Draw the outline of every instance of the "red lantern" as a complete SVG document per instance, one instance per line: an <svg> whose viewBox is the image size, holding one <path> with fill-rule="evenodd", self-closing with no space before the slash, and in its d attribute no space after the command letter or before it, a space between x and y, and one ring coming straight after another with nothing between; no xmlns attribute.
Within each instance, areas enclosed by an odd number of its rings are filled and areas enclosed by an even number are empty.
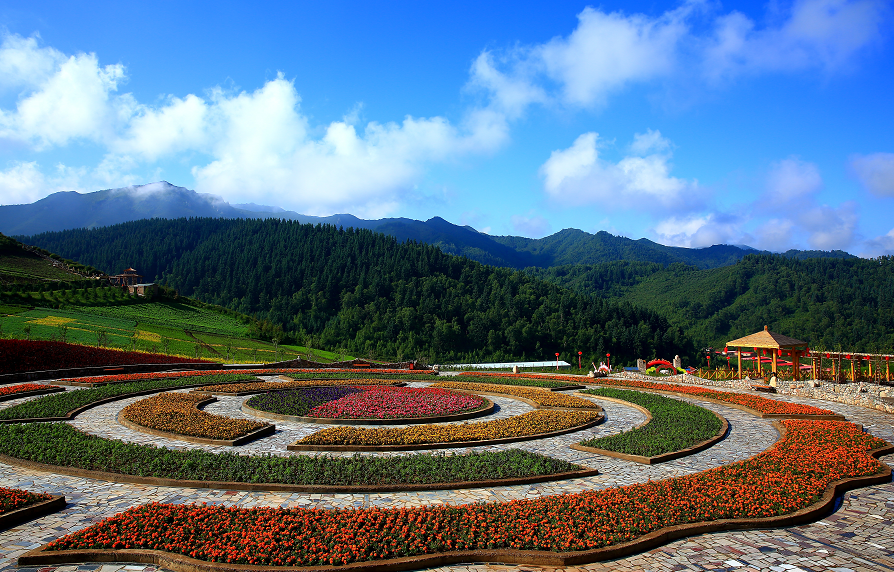
<svg viewBox="0 0 894 572"><path fill-rule="evenodd" d="M582 368L581 363L582 351L580 351L578 352L579 360L579 369L581 369Z"/></svg>

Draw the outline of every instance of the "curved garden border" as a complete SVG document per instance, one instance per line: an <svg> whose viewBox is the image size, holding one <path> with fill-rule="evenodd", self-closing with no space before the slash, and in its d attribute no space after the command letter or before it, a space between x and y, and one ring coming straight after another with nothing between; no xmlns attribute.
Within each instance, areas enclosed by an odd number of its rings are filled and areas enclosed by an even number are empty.
<svg viewBox="0 0 894 572"><path fill-rule="evenodd" d="M60 495L53 495L50 499L2 514L0 514L0 530L4 530L18 524L25 522L62 510L67 504L64 496Z"/></svg>
<svg viewBox="0 0 894 572"><path fill-rule="evenodd" d="M482 408L462 413L432 417L404 418L385 418L381 419L371 418L366 419L344 418L321 418L278 414L252 408L243 402L240 410L250 415L267 419L289 422L294 422L330 425L395 425L428 424L463 420L481 417L492 413L496 407L495 403L488 399L484 398L486 402Z"/></svg>
<svg viewBox="0 0 894 572"><path fill-rule="evenodd" d="M163 551L130 549L116 550L81 550L47 551L45 545L24 554L18 560L19 566L57 564L74 561L111 562L136 562L160 565L178 572L221 572L225 571L256 572L263 570L302 571L343 569L381 572L418 569L467 562L494 562L561 567L614 559L642 552L680 538L719 531L795 526L816 520L834 506L836 495L856 488L890 482L892 471L887 465L880 474L842 479L829 484L818 502L787 515L749 519L726 519L666 527L652 532L629 542L597 549L572 552L559 552L505 549L465 551L355 563L333 567L278 567L209 562ZM875 458L894 451L894 446L888 445L865 453ZM782 435L786 431L783 424L773 421Z"/></svg>
<svg viewBox="0 0 894 572"><path fill-rule="evenodd" d="M288 451L313 451L324 452L328 451L341 452L382 452L403 451L474 447L527 441L555 437L589 428L604 422L605 416L601 408L597 408L598 415L595 419L574 427L553 432L514 437L509 437L486 440L394 445L302 445L296 442L287 446Z"/></svg>
<svg viewBox="0 0 894 572"><path fill-rule="evenodd" d="M476 488L521 485L589 477L599 474L598 469L589 469L544 475L482 481L462 481L443 483L402 483L383 485L305 485L278 483L258 483L219 481L182 480L132 475L44 464L12 457L0 454L0 462L28 469L65 475L114 482L166 487L203 488L223 490L314 493L377 493L407 491L423 491Z"/></svg>
<svg viewBox="0 0 894 572"><path fill-rule="evenodd" d="M794 414L767 414L747 407L742 405L720 400L678 392L667 391L647 388L607 385L601 385L597 382L592 384L598 388L613 388L626 389L648 393L652 393L701 400L741 410L762 419L768 419L775 420L782 419L805 420L830 421L846 421L845 416L840 414L826 415Z"/></svg>
<svg viewBox="0 0 894 572"><path fill-rule="evenodd" d="M719 414L711 411L721 421L722 425L717 435L707 440L687 448L650 457L628 454L576 444L569 445L572 449L635 462L650 465L670 461L691 455L702 451L725 439L729 432L730 426L726 418ZM641 427L651 422L652 414L645 408L636 404L622 400L598 395L598 399L609 401L629 406L639 410L647 416L647 420L633 429Z"/></svg>
<svg viewBox="0 0 894 572"><path fill-rule="evenodd" d="M123 410L117 414L117 422L125 427L142 433L165 438L199 444L230 446L238 446L271 435L275 433L275 425L269 424L232 440L226 440L187 435L159 430L140 425L126 418L123 414ZM198 409L203 406L218 401L213 396L196 403L194 407Z"/></svg>
<svg viewBox="0 0 894 572"><path fill-rule="evenodd" d="M210 385L221 385L210 383L200 383L169 388L151 389L108 397L85 405L68 412L66 416L56 417L32 418L6 419L0 419L0 424L31 423L67 421L73 420L76 416L85 411L104 404L124 399L169 391L184 389L188 389Z"/></svg>
<svg viewBox="0 0 894 572"><path fill-rule="evenodd" d="M190 393L204 393L209 395L232 396L242 396L253 395L277 391L276 389L271 389L251 390L235 392L205 391L198 389ZM378 384L389 387L405 387L407 382L399 381L391 383L387 383L390 380L384 379L382 381L386 383ZM321 384L319 385L314 385L300 386L301 389L317 387L332 387L331 385ZM343 378L331 378L321 380L315 379L311 381L343 381ZM299 387L283 388L282 391L295 389ZM207 385L222 385L220 384L204 384ZM361 385L374 385L372 384L358 384ZM283 381L284 384L289 383L288 381ZM348 382L342 385L350 385ZM271 383L278 383L276 382L268 382Z"/></svg>
<svg viewBox="0 0 894 572"><path fill-rule="evenodd" d="M42 389L8 394L0 397L0 402L28 397L37 396L65 391L65 388L61 387L47 387L46 389Z"/></svg>

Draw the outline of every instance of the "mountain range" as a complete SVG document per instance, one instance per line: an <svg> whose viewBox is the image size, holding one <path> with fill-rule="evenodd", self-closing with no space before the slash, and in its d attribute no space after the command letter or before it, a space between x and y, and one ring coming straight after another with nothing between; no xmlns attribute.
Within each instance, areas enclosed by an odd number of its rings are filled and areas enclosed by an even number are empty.
<svg viewBox="0 0 894 572"><path fill-rule="evenodd" d="M488 265L513 268L548 267L629 260L664 264L682 263L704 269L733 265L747 254L761 252L746 246L716 245L704 248L689 248L665 246L644 238L637 240L616 236L604 231L592 234L576 229L566 229L541 239L512 236L493 236L479 232L471 227L455 225L439 217L421 221L405 218L361 219L350 214L339 214L323 217L305 215L273 206L257 205L252 203L232 205L216 195L200 193L162 181L145 185L103 190L89 193L58 192L30 204L0 206L0 233L22 238L48 232L82 228L103 227L140 219L199 217L238 219L278 218L306 223L361 228L393 236L401 241L410 240L436 246L446 253L463 256ZM782 254L791 258L853 258L851 254L841 251L804 251L792 250Z"/></svg>

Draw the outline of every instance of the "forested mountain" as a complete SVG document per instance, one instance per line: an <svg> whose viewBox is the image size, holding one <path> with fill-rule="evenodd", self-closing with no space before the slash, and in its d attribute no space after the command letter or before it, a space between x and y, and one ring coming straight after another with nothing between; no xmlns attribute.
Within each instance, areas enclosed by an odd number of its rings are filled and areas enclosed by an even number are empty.
<svg viewBox="0 0 894 572"><path fill-rule="evenodd" d="M679 328L674 328L655 312L576 293L518 271L486 266L471 260L449 255L435 247L414 242L400 243L395 238L365 230L306 225L286 220L158 219L130 222L103 228L45 233L24 240L114 274L131 265L148 279L153 277L184 294L279 324L301 343L312 337L324 348L345 347L351 354L401 358L426 357L436 362L523 359L553 359L555 351L570 362L582 350L585 362L596 361L607 352L627 363L639 357L694 355L694 345Z"/></svg>
<svg viewBox="0 0 894 572"><path fill-rule="evenodd" d="M624 261L598 265L584 265L529 270L530 274L585 293L654 310L688 333L699 346L723 347L725 342L757 331L767 324L771 330L811 343L815 347L894 353L894 258L862 259L813 258L801 260L787 256L750 254L733 266L703 270L681 264L663 265Z"/></svg>
<svg viewBox="0 0 894 572"><path fill-rule="evenodd" d="M633 240L603 232L591 234L575 229L566 229L542 239L534 239L512 236L490 236L467 226L458 226L438 217L423 221L401 218L363 220L349 214L338 214L325 217L308 216L274 207L251 204L231 205L218 196L202 194L163 182L81 194L74 192L56 193L29 205L0 206L0 232L18 236L78 228L93 228L148 218L214 217L233 218L277 218L315 224L329 224L346 228L364 228L396 237L399 241L410 240L435 245L445 253L463 256L489 265L520 269L531 267L548 267L575 264L597 264L620 260L644 261L665 264L680 262L701 268L713 268L733 264L753 250L746 247L719 245L703 248L668 247L645 239ZM852 257L844 252L790 251L785 255L800 258L811 258L821 256Z"/></svg>

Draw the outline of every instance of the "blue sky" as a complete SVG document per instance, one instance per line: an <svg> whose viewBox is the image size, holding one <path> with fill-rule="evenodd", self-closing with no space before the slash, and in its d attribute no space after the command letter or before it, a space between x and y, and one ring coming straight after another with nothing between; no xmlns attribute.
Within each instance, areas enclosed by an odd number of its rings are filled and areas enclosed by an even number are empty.
<svg viewBox="0 0 894 572"><path fill-rule="evenodd" d="M805 0L767 3L693 2L337 2L269 3L260 11L238 3L7 2L0 6L0 204L28 203L63 189L85 192L164 180L237 203L254 202L316 215L348 212L366 218L400 216L421 219L437 216L487 232L539 237L570 227L693 247L729 242L770 249L842 249L869 257L894 253L894 3L880 0Z"/></svg>

